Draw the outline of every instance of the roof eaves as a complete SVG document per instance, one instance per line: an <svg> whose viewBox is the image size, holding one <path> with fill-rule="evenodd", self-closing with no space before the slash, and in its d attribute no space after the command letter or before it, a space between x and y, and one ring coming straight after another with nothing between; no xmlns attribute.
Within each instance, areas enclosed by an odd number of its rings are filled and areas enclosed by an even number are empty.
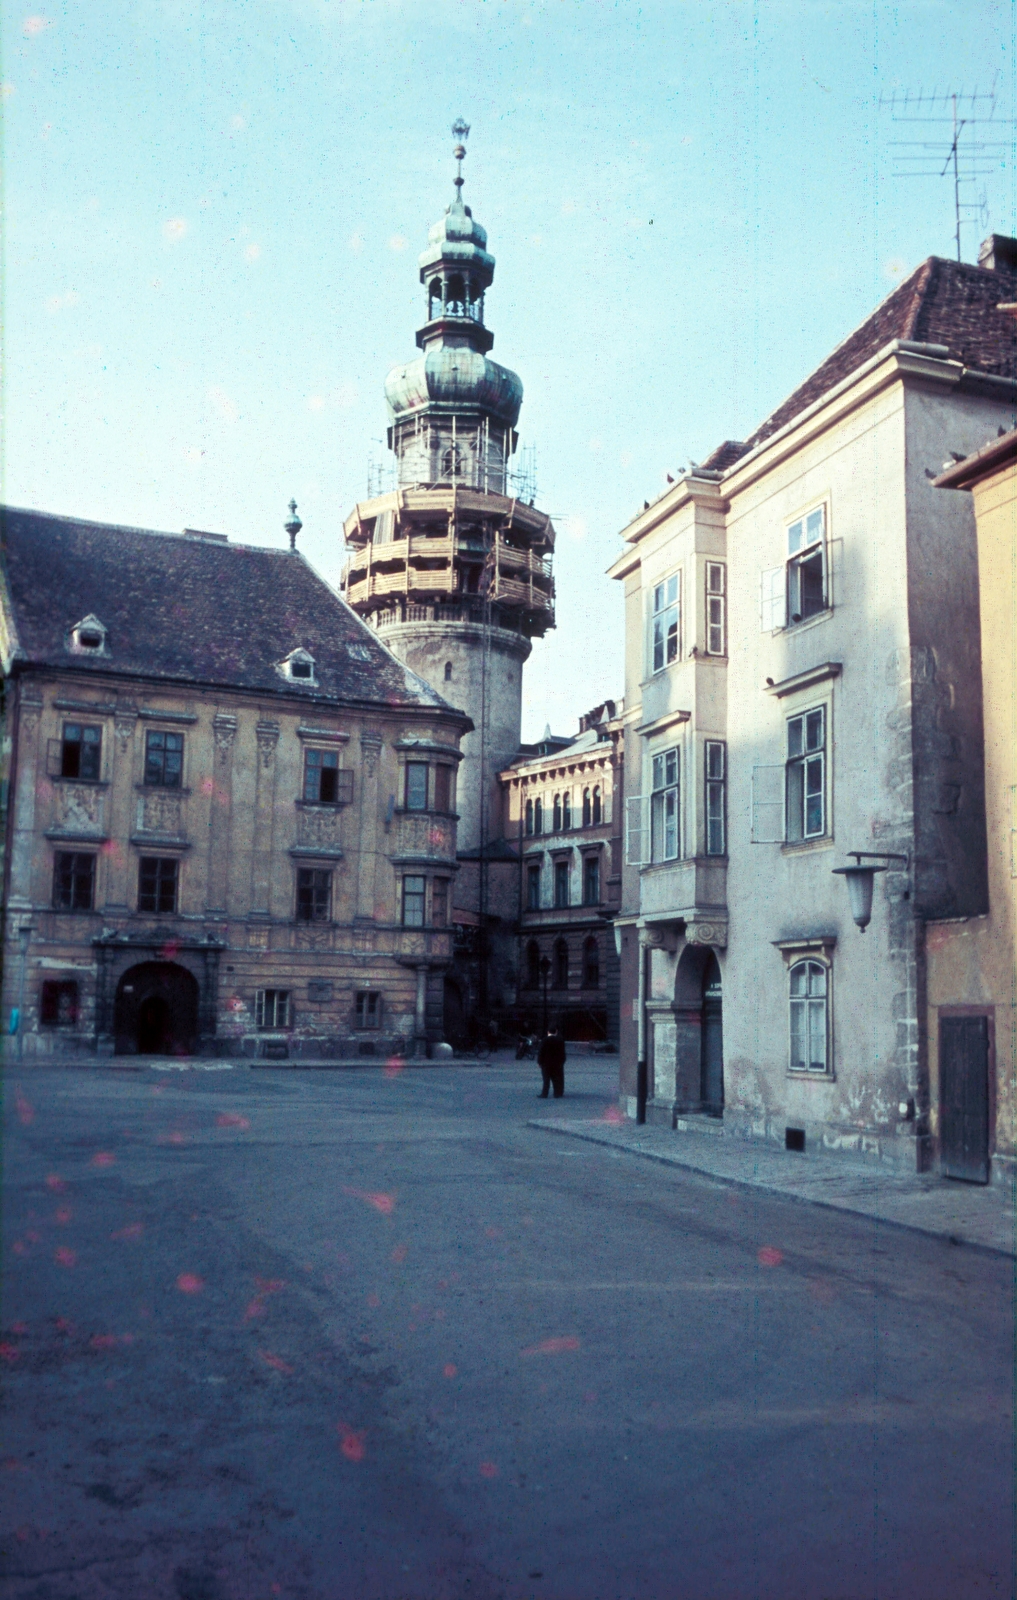
<svg viewBox="0 0 1017 1600"><path fill-rule="evenodd" d="M1012 461L1017 461L1017 430L1013 430L996 439L991 440L977 451L964 458L932 480L935 488L968 489L983 478L998 470Z"/></svg>

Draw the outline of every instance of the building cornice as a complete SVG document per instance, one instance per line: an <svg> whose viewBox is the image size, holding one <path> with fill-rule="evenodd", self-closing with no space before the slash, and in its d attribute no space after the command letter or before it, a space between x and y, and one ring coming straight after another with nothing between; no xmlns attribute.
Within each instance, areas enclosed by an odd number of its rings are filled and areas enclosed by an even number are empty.
<svg viewBox="0 0 1017 1600"><path fill-rule="evenodd" d="M765 693L778 698L782 698L839 676L842 671L842 662L828 661L790 676L777 682L767 679L764 689Z"/></svg>

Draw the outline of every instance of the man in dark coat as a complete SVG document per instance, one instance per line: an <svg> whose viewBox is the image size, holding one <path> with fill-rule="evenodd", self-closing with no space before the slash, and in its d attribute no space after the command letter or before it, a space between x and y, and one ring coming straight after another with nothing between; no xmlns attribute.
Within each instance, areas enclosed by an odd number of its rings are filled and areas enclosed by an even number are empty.
<svg viewBox="0 0 1017 1600"><path fill-rule="evenodd" d="M542 1089L539 1098L548 1097L549 1086L553 1086L554 1098L562 1097L564 1092L564 1069L566 1054L564 1041L557 1029L551 1029L541 1044L537 1058L542 1074Z"/></svg>

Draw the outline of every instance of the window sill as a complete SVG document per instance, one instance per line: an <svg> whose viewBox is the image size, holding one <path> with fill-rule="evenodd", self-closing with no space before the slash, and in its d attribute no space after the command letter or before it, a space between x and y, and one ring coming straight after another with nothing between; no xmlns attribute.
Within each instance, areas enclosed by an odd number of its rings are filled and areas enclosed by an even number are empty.
<svg viewBox="0 0 1017 1600"><path fill-rule="evenodd" d="M315 801L302 798L296 798L294 804L299 809L305 809L314 811L337 812L353 802L344 800L328 802L319 800Z"/></svg>
<svg viewBox="0 0 1017 1600"><path fill-rule="evenodd" d="M834 607L828 605L825 609L798 622L789 621L784 627L774 630L775 634L801 633L831 618Z"/></svg>
<svg viewBox="0 0 1017 1600"><path fill-rule="evenodd" d="M413 809L402 807L394 807L394 815L411 817L426 816L444 818L450 820L459 821L459 814L451 811L436 810L431 808Z"/></svg>
<svg viewBox="0 0 1017 1600"><path fill-rule="evenodd" d="M327 928L335 925L331 918L294 918L292 925L297 928Z"/></svg>
<svg viewBox="0 0 1017 1600"><path fill-rule="evenodd" d="M135 785L136 792L143 793L167 793L184 797L190 796L191 790L180 785L149 783L140 783Z"/></svg>
<svg viewBox="0 0 1017 1600"><path fill-rule="evenodd" d="M83 777L74 777L61 774L57 775L49 775L49 781L56 783L64 783L101 789L110 787L109 780Z"/></svg>
<svg viewBox="0 0 1017 1600"><path fill-rule="evenodd" d="M809 839L783 842L780 847L782 854L791 856L829 849L833 848L834 843L833 836L824 835Z"/></svg>
<svg viewBox="0 0 1017 1600"><path fill-rule="evenodd" d="M786 1074L787 1078L799 1081L806 1081L828 1084L835 1082L836 1074L831 1070L821 1072L802 1069L793 1069L789 1068Z"/></svg>

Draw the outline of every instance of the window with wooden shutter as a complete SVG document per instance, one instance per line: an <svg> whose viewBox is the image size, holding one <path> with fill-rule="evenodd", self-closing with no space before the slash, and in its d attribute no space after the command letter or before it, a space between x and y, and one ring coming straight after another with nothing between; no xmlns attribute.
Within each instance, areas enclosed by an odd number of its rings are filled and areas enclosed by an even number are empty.
<svg viewBox="0 0 1017 1600"><path fill-rule="evenodd" d="M626 799L626 864L632 866L643 866L647 860L648 827L647 822L647 802L645 797L635 796Z"/></svg>
<svg viewBox="0 0 1017 1600"><path fill-rule="evenodd" d="M760 575L760 627L762 632L774 632L786 627L786 570L783 565L772 569L764 570Z"/></svg>

